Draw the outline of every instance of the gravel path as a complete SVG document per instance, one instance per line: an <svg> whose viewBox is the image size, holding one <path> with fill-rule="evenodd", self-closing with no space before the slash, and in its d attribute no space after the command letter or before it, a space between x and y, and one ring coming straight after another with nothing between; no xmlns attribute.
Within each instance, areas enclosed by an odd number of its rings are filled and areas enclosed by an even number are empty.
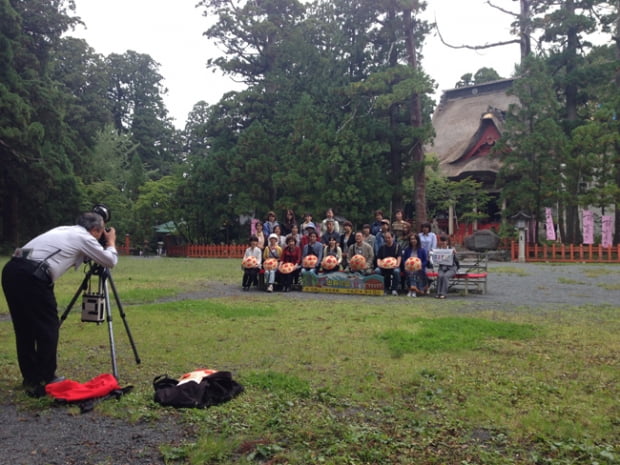
<svg viewBox="0 0 620 465"><path fill-rule="evenodd" d="M459 299L470 304L478 304L490 307L511 309L516 306L541 307L560 307L566 305L582 305L586 304L613 305L620 303L620 265L612 264L545 264L502 262L490 262L488 266L488 294L471 293L467 296L454 292L449 295L449 299ZM213 286L206 290L184 294L178 298L185 299L216 298L230 296L244 296L239 285L223 284ZM355 300L361 303L372 302L376 305L377 300L384 297L321 293L311 294L313 299L330 300ZM286 295L286 299L306 299L310 296L301 292L292 292ZM259 293L267 299L281 294ZM252 290L249 295L256 296L258 291Z"/></svg>
<svg viewBox="0 0 620 465"><path fill-rule="evenodd" d="M164 464L157 447L161 444L178 444L192 437L192 431L183 431L173 420L166 424L131 424L103 416L96 411L81 415L74 415L64 408L51 408L39 412L21 410L6 401L0 405L0 464L49 465L130 465ZM562 265L505 263L489 263L488 293L467 295L450 294L449 298L467 303L467 308L487 308L510 311L524 306L539 311L559 309L567 305L618 305L620 301L620 265L586 264ZM180 299L215 298L230 296L242 297L250 295L242 292L240 286L214 283L207 290L183 295ZM382 299L389 303L395 297L356 296L343 294L312 294L312 298L328 300L354 300L375 305ZM285 295L287 299L309 298L308 294L293 292ZM261 298L281 298L280 294L261 293ZM5 318L2 324L11 324ZM397 299L407 299L402 295Z"/></svg>
<svg viewBox="0 0 620 465"><path fill-rule="evenodd" d="M567 305L618 305L620 301L620 265L606 264L587 264L553 265L549 264L489 263L488 291L487 295L477 295L475 300L498 306L507 306L512 305L534 307L551 307L560 308Z"/></svg>
<svg viewBox="0 0 620 465"><path fill-rule="evenodd" d="M5 465L149 465L164 463L158 449L160 444L179 443L188 438L186 434L193 435L180 429L173 421L167 424L132 424L103 416L95 411L80 415L73 415L64 407L53 408L40 411L19 410L13 405L0 405L0 422L2 426L0 434L0 464Z"/></svg>

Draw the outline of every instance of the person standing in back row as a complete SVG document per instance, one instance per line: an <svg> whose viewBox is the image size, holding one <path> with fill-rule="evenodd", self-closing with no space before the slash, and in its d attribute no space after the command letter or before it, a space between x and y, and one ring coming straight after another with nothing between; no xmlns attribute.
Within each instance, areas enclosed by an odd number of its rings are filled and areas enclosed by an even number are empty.
<svg viewBox="0 0 620 465"><path fill-rule="evenodd" d="M23 386L29 396L38 397L45 395L45 385L64 379L56 375L57 363L57 350L59 335L59 321L56 298L54 292L54 283L73 266L77 268L86 261L91 260L104 267L111 268L117 264L118 258L115 246L116 233L113 227L106 231L103 216L94 212L87 212L80 215L74 226L60 226L39 235L20 248L16 249L11 259L4 267L2 273L2 285L9 309L15 333L18 362L23 378Z"/></svg>
<svg viewBox="0 0 620 465"><path fill-rule="evenodd" d="M435 233L431 231L431 224L427 222L421 224L421 231L419 235L420 244L418 245L422 248L429 254L431 250L437 248L438 244L437 237Z"/></svg>

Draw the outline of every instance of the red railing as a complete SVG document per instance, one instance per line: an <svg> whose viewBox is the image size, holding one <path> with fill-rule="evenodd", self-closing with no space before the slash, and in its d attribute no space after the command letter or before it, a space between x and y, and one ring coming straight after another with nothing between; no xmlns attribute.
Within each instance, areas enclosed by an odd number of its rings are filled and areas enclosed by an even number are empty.
<svg viewBox="0 0 620 465"><path fill-rule="evenodd" d="M611 247L604 247L601 245L593 245L553 244L549 245L525 244L525 258L526 262L597 262L620 263L620 245L616 245ZM511 255L511 259L518 260L519 244L513 241L510 248Z"/></svg>
<svg viewBox="0 0 620 465"><path fill-rule="evenodd" d="M124 239L124 242L122 246L118 246L116 247L117 251L120 255L128 255L131 253L131 249L130 236L127 234Z"/></svg>
<svg viewBox="0 0 620 465"><path fill-rule="evenodd" d="M601 245L591 245L553 244L549 245L525 244L525 262L588 262L611 263L620 263L620 244L605 248ZM166 256L171 257L204 258L242 258L247 245L201 245L187 244L185 245L169 245L165 251ZM507 247L512 260L518 260L518 242L512 241ZM127 255L131 253L130 241L126 236L124 245L117 247L118 253Z"/></svg>
<svg viewBox="0 0 620 465"><path fill-rule="evenodd" d="M242 258L247 247L247 245L201 245L185 244L187 245L173 246L169 246L165 253L169 257L207 258Z"/></svg>

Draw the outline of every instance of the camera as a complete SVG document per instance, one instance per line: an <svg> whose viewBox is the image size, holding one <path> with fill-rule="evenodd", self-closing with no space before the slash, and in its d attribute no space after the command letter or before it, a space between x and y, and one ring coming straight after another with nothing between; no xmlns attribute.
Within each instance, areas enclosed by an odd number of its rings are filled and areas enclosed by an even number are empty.
<svg viewBox="0 0 620 465"><path fill-rule="evenodd" d="M92 207L92 212L96 213L101 216L106 224L111 218L111 213L109 209L106 205L102 204L97 204Z"/></svg>
<svg viewBox="0 0 620 465"><path fill-rule="evenodd" d="M93 206L92 211L93 212L100 215L103 219L106 224L111 218L111 213L109 209L106 205L102 204L97 204ZM104 248L107 244L107 240L105 234L101 234L103 235L99 238L99 242ZM110 231L110 228L105 228L106 233Z"/></svg>

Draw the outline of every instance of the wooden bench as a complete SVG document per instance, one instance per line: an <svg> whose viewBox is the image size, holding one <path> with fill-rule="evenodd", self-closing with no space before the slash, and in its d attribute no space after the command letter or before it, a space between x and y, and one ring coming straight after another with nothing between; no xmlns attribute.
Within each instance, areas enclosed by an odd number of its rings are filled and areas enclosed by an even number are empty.
<svg viewBox="0 0 620 465"><path fill-rule="evenodd" d="M456 275L450 280L449 289L463 289L466 295L472 290L486 295L487 289L487 281L488 273L487 269L488 263L488 256L486 253L465 251L466 252L457 252L457 257L459 261L459 268ZM437 273L435 270L427 271L427 276L432 282L432 287L436 288Z"/></svg>

